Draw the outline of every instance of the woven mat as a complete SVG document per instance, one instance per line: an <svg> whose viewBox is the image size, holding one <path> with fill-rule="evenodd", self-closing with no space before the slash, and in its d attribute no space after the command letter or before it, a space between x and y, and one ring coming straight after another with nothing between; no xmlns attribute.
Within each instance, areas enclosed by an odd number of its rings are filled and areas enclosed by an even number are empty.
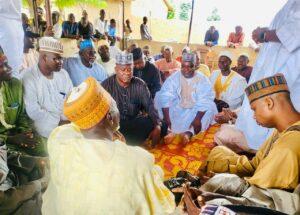
<svg viewBox="0 0 300 215"><path fill-rule="evenodd" d="M209 153L214 146L213 139L214 135L220 127L219 125L213 125L205 132L200 133L192 138L188 144L184 146L181 144L181 140L179 136L174 139L171 144L165 145L158 145L156 148L149 150L155 157L156 164L160 166L163 170L165 175L165 180L175 176L179 170L186 170L195 175L201 165L206 159Z"/></svg>

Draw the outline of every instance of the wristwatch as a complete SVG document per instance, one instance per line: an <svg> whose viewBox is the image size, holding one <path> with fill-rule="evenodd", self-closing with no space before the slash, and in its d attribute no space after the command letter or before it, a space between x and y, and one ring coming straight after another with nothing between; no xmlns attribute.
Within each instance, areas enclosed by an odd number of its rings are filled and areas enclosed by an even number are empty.
<svg viewBox="0 0 300 215"><path fill-rule="evenodd" d="M261 32L259 36L260 41L264 42L268 42L266 40L266 31L262 32Z"/></svg>

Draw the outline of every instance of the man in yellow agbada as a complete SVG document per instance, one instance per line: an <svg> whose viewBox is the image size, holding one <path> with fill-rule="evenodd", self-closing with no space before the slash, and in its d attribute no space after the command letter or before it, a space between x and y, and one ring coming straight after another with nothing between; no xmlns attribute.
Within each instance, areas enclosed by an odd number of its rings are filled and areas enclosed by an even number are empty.
<svg viewBox="0 0 300 215"><path fill-rule="evenodd" d="M175 204L173 195L164 185L162 179L162 170L154 164L153 156L139 147L131 147L116 139L116 135L119 125L119 113L115 102L107 92L93 78L89 78L73 90L64 103L64 113L72 123L56 128L49 137L48 144L51 173L51 179L48 188L44 194L42 211L44 215L69 214L91 214L95 215L100 214L170 214L175 210Z"/></svg>
<svg viewBox="0 0 300 215"><path fill-rule="evenodd" d="M273 134L261 147L254 158L250 160L245 156L241 156L236 154L228 148L220 146L213 149L210 154L207 161L207 170L215 172L229 172L244 177L251 184L263 188L273 188L291 190L295 189L299 183L300 169L300 115L295 109L290 99L288 86L283 75L279 74L256 82L249 86L246 90L251 106L255 114L255 118L258 124L265 127L277 129Z"/></svg>
<svg viewBox="0 0 300 215"><path fill-rule="evenodd" d="M265 127L276 129L272 136L263 144L253 159L249 159L244 155L238 155L228 148L221 146L215 147L209 155L206 163L201 169L202 172L211 173L233 173L231 174L217 174L200 187L201 196L207 200L207 204L238 204L271 208L285 213L292 214L300 210L300 114L295 109L291 101L288 87L284 75L278 74L277 75L263 79L252 84L246 88L246 93L249 99L257 123Z"/></svg>

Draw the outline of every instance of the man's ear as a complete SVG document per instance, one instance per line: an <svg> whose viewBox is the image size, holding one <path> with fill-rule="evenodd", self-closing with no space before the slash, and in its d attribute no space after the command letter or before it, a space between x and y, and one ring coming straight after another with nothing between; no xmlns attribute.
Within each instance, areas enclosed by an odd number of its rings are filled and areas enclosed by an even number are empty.
<svg viewBox="0 0 300 215"><path fill-rule="evenodd" d="M47 56L48 55L44 54L42 55L42 59L44 62L45 64L47 61Z"/></svg>
<svg viewBox="0 0 300 215"><path fill-rule="evenodd" d="M274 105L274 101L272 97L268 96L263 100L265 100L265 104L266 103L269 110L272 110L273 109L275 104Z"/></svg>

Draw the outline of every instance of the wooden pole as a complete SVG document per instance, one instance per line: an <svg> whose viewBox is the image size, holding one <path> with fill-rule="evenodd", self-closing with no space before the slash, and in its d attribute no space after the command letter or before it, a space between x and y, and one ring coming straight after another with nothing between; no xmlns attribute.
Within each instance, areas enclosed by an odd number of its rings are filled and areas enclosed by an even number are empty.
<svg viewBox="0 0 300 215"><path fill-rule="evenodd" d="M125 38L125 4L124 0L122 0L122 49L124 52L125 46L125 41L126 43Z"/></svg>
<svg viewBox="0 0 300 215"><path fill-rule="evenodd" d="M46 16L47 27L49 26L53 26L52 19L51 9L50 0L45 0L45 4Z"/></svg>
<svg viewBox="0 0 300 215"><path fill-rule="evenodd" d="M192 27L193 20L194 6L194 0L192 0L192 7L190 21L189 27L188 38L187 46L191 45L190 44L190 40Z"/></svg>
<svg viewBox="0 0 300 215"><path fill-rule="evenodd" d="M37 8L37 4L36 0L32 0L33 9L34 17L34 31L35 33L39 33L38 23Z"/></svg>

